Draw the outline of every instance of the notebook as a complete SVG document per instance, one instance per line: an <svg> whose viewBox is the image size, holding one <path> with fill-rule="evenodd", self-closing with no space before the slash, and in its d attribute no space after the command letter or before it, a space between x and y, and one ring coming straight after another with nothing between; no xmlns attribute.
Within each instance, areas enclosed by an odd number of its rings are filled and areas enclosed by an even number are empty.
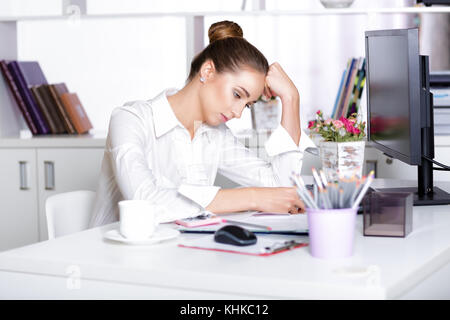
<svg viewBox="0 0 450 320"><path fill-rule="evenodd" d="M233 221L249 223L270 227L271 230L243 225L241 226L255 233L264 234L290 234L305 235L308 233L307 214L297 214L293 215L289 214L276 214L261 212L250 212L252 213L236 214L231 214L221 215L219 216L225 219L229 219ZM220 228L228 224L235 224L239 225L238 223L230 222L223 222L225 223L190 228L179 226L178 230L181 232L213 233Z"/></svg>
<svg viewBox="0 0 450 320"><path fill-rule="evenodd" d="M92 129L92 125L76 93L62 93L60 97L63 105L71 121L74 126L77 133L82 134L87 132Z"/></svg>

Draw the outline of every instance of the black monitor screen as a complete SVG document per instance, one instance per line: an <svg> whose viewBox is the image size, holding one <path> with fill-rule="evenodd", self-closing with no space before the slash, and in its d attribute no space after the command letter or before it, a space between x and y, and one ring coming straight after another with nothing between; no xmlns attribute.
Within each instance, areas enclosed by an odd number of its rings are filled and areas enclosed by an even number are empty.
<svg viewBox="0 0 450 320"><path fill-rule="evenodd" d="M369 90L368 94L370 139L375 142L404 156L410 159L410 123L409 119L410 115L408 49L408 39L404 36L398 36L391 35L387 36L378 36L368 37L367 41L368 68L369 72L368 76Z"/></svg>

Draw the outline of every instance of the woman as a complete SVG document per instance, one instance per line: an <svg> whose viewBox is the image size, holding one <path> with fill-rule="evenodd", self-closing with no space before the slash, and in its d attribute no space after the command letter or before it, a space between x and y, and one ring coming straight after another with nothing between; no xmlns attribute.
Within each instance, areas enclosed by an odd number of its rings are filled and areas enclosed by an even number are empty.
<svg viewBox="0 0 450 320"><path fill-rule="evenodd" d="M305 208L290 180L291 171L300 171L304 149L313 145L310 139L301 132L299 114L299 94L295 86L277 62L269 66L265 57L252 45L244 39L242 29L235 22L223 21L211 25L209 32L210 44L194 58L186 85L181 90L167 89L152 100L133 102L117 108L112 113L95 205L90 223L91 228L119 220L118 201L125 199L144 199L166 206L166 211L160 218L161 223L194 216L205 210L218 213L254 210L279 213L303 213ZM272 134L265 145L271 162L263 161L238 141L227 127L224 122L240 117L244 107L250 107L262 95L280 97L282 104L282 115L281 124ZM224 189L213 185L217 172L240 184L242 188Z"/></svg>

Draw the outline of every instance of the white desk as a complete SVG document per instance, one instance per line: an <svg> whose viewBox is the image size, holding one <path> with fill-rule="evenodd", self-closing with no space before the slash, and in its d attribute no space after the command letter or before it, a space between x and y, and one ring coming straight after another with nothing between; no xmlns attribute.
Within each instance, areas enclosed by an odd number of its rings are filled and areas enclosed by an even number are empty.
<svg viewBox="0 0 450 320"><path fill-rule="evenodd" d="M351 258L335 260L323 260L311 257L307 247L267 257L257 257L176 247L181 238L200 236L184 234L179 238L151 246L130 246L103 240L102 236L105 231L117 227L117 223L0 253L0 299L232 299L355 299L450 298L450 206L414 207L413 232L406 238L363 237L362 232L362 215L359 216L355 239L355 252ZM353 275L337 272L343 268L353 267L365 269L370 266L381 272L364 272ZM400 186L409 184L379 179L375 186ZM450 190L450 184L438 184L443 189Z"/></svg>

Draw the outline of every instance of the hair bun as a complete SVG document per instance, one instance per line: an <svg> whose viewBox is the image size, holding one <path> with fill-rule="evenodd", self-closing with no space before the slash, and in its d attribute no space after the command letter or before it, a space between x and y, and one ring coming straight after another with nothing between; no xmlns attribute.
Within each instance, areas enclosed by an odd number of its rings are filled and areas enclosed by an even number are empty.
<svg viewBox="0 0 450 320"><path fill-rule="evenodd" d="M230 21L225 20L223 21L217 22L211 25L208 31L209 42L211 43L218 40L223 39L230 37L239 37L243 38L243 33L242 29L237 23Z"/></svg>

